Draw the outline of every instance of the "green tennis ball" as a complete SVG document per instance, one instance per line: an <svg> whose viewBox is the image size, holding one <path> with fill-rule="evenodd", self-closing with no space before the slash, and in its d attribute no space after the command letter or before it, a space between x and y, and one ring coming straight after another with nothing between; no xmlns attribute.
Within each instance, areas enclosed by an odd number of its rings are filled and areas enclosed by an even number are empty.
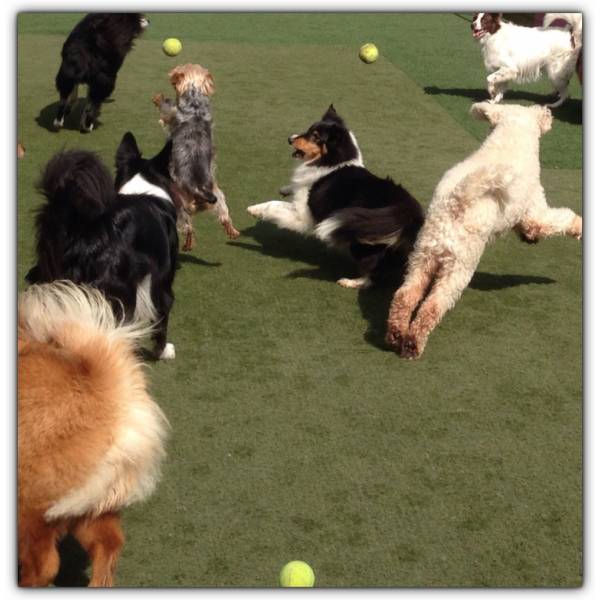
<svg viewBox="0 0 600 600"><path fill-rule="evenodd" d="M182 48L182 43L176 38L167 38L163 43L162 48L165 54L169 56L176 56L181 52Z"/></svg>
<svg viewBox="0 0 600 600"><path fill-rule="evenodd" d="M368 64L375 62L377 60L379 52L377 47L372 43L367 43L362 45L359 51L359 56L362 61Z"/></svg>
<svg viewBox="0 0 600 600"><path fill-rule="evenodd" d="M315 582L315 576L311 567L306 562L296 560L288 563L281 570L279 579L281 587L313 587Z"/></svg>

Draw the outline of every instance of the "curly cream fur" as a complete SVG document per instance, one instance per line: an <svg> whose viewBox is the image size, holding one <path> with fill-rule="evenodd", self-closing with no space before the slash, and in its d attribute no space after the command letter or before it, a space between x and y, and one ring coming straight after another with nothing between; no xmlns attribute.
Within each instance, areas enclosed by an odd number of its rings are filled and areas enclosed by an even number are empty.
<svg viewBox="0 0 600 600"><path fill-rule="evenodd" d="M505 232L514 229L531 241L554 235L569 235L580 240L582 233L582 218L567 208L550 208L547 204L544 190L540 182L539 137L550 129L552 119L549 109L538 106L526 107L483 102L472 105L473 117L487 120L494 129L478 150L446 173L437 186L422 229L410 258L405 282L396 293L391 306L388 323L388 342L405 358L416 358L421 354L431 331L458 299L474 273L486 245Z"/></svg>

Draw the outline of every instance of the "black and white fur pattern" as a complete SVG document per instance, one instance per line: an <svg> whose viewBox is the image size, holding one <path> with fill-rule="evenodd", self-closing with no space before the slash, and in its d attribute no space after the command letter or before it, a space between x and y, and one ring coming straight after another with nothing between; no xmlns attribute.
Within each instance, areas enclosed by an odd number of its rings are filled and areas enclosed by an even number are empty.
<svg viewBox="0 0 600 600"><path fill-rule="evenodd" d="M143 159L132 134L127 132L120 145L116 156L118 194L108 169L94 153L81 150L71 150L58 153L46 165L39 187L48 201L40 208L36 221L37 237L37 263L26 276L29 283L45 283L57 280L70 280L78 284L88 284L101 290L111 303L117 316L130 320L146 320L155 323L154 336L156 358L170 359L175 357L175 346L166 340L169 315L174 299L172 287L177 266L178 246L175 209L169 194L170 184L168 169L171 147L170 141L157 156L149 160Z"/></svg>
<svg viewBox="0 0 600 600"><path fill-rule="evenodd" d="M582 15L578 13L549 13L544 20L543 27L525 27L501 21L501 13L474 13L471 26L473 37L479 41L486 70L489 74L487 78L487 88L492 102L496 103L501 101L511 81L521 83L538 80L544 71L559 98L548 107L555 108L563 104L568 98L568 85L575 70L577 61L582 45ZM569 24L571 31L548 26L557 18L564 19Z"/></svg>
<svg viewBox="0 0 600 600"><path fill-rule="evenodd" d="M58 110L53 125L57 129L63 126L65 117L71 110L78 97L78 84L88 84L87 103L80 119L80 131L89 133L96 126L102 103L110 96L114 89L118 73L128 52L132 49L134 41L148 25L147 19L140 13L90 13L77 24L64 43L61 54L62 60L55 82L60 98Z"/></svg>
<svg viewBox="0 0 600 600"><path fill-rule="evenodd" d="M356 278L340 278L337 283L346 288L367 288L373 283L373 276L386 258L393 254L406 257L423 222L423 212L418 202L401 186L388 179L381 179L364 168L362 156L355 137L331 105L320 121L314 124L303 134L290 136L289 143L295 147L294 156L305 161L294 171L290 183L281 190L282 195L290 197L290 201L273 200L248 207L248 212L253 216L273 223L282 228L316 237L332 245L348 246L359 267L360 276Z"/></svg>

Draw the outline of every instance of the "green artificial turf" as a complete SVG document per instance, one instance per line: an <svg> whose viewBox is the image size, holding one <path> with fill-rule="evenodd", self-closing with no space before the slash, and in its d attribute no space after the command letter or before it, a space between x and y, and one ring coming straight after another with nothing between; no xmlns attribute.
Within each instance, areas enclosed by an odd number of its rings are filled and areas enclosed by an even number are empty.
<svg viewBox="0 0 600 600"><path fill-rule="evenodd" d="M79 14L21 14L18 19L18 137L28 150L18 169L18 287L33 261L33 210L42 202L34 187L42 167L54 152L66 146L93 149L111 166L121 134L131 129L147 156L159 151L164 141L150 97L156 92L170 93L167 71L179 62L200 62L213 72L217 87L213 105L218 153L218 177L242 237L231 243L209 214L195 217L198 244L192 253L182 254L169 338L177 347L176 361L150 364L151 391L170 419L172 430L163 479L154 497L123 512L127 538L116 579L120 586L276 586L279 569L292 558L308 561L315 570L317 587L530 586L578 586L582 584L581 444L581 244L562 237L528 247L509 234L487 250L468 290L432 335L421 361L402 362L382 343L392 286L357 292L335 286L336 278L355 274L350 259L315 242L255 222L244 212L247 205L274 197L294 166L286 136L305 128L333 102L357 135L367 165L377 174L394 176L426 205L443 172L476 148L487 129L467 116L472 97L483 97L484 71L465 19L453 14L150 14L151 26L124 63L112 101L104 105L99 129L88 136L77 133L77 113L59 134L49 131L57 100L53 82L62 43ZM554 128L542 141L543 178L550 204L582 211L580 102L575 100L556 115ZM358 44L374 40L383 55L368 67L357 59ZM172 35L181 38L185 49L175 60L161 54L161 40ZM520 88L511 101L539 101L548 83ZM82 581L65 568L60 582Z"/></svg>

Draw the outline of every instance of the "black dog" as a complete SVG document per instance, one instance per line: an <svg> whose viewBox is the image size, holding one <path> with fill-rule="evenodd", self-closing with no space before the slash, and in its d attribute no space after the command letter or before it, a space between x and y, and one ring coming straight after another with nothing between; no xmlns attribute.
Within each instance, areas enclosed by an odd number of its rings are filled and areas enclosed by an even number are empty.
<svg viewBox="0 0 600 600"><path fill-rule="evenodd" d="M303 162L295 169L290 184L281 189L281 195L292 197L290 202L275 200L247 207L253 217L273 222L280 227L301 233L311 234L331 244L348 246L359 267L360 278L341 278L337 283L344 287L363 288L370 286L374 277L382 273L384 265L392 259L396 262L404 262L424 221L423 209L407 190L390 179L379 178L363 167L362 156L355 137L331 105L320 121L312 124L304 134L290 136L288 141L294 148L293 156Z"/></svg>
<svg viewBox="0 0 600 600"><path fill-rule="evenodd" d="M171 146L170 141L157 156L150 160L143 159L132 134L127 133L117 152L117 182L126 184L117 194L109 171L96 155L88 151L72 150L56 154L47 164L38 187L47 199L36 217L37 241L37 264L28 272L27 279L30 283L42 283L60 279L92 285L105 293L118 316L144 318L157 323L154 335L156 357L161 358L175 358L175 347L167 342L168 317L174 300L172 288L177 263L178 247L175 209L169 194L170 182L168 174Z"/></svg>
<svg viewBox="0 0 600 600"><path fill-rule="evenodd" d="M148 22L141 13L90 13L77 24L64 43L61 54L62 62L56 77L56 87L60 95L59 107L54 123L55 129L63 126L65 117L70 111L77 98L77 84L87 84L89 88L87 104L81 116L80 127L81 132L89 132L96 126L101 106L114 90L117 75L127 54L131 50L134 41L147 26Z"/></svg>

